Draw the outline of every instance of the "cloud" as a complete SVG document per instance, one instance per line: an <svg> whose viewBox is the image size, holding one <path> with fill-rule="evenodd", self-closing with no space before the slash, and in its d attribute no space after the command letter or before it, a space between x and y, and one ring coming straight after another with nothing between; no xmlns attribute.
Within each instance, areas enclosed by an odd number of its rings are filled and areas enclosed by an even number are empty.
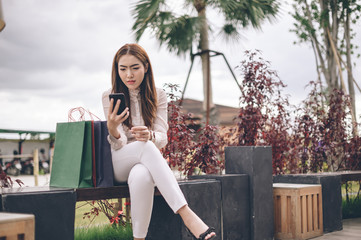
<svg viewBox="0 0 361 240"><path fill-rule="evenodd" d="M5 78L7 82L1 81L1 88L21 87L26 88L30 86L32 74L38 75L42 72L50 73L56 71L60 73L77 68L83 71L95 73L108 68L115 48L111 48L117 42L117 47L125 41L129 41L129 16L118 1L107 1L103 5L98 1L47 1L41 0L37 1L8 2L4 3L5 18L7 26L0 36L0 49L1 55L0 62L1 78ZM23 72L21 79L17 72ZM20 80L24 84L17 84Z"/></svg>
<svg viewBox="0 0 361 240"><path fill-rule="evenodd" d="M134 41L131 29L133 21L130 10L135 1L103 0L64 0L60 1L38 0L24 0L22 1L2 1L6 27L0 34L0 107L2 114L0 121L0 128L43 130L55 130L56 122L67 120L68 110L73 107L82 106L89 109L104 119L100 98L103 91L110 88L110 76L112 60L116 51L124 44ZM291 94L291 101L297 102L305 96L304 86L311 80L316 78L313 53L307 45L300 46L291 44L296 38L289 30L293 19L287 14L289 6L285 6L277 21L273 24L266 22L260 30L244 29L240 43L229 45L216 36L211 36L211 49L224 53L233 69L244 59L244 51L250 49L261 49L263 58L271 62L271 68L278 71L280 77L288 86L286 92ZM168 52L164 46L160 47L158 42L147 32L140 42L151 58L157 86L162 87L164 83L178 83L183 88L190 65L189 56L180 57ZM214 102L237 107L239 93L228 68L221 57L216 57L211 59ZM203 100L201 66L200 61L196 57L185 95L185 97ZM217 12L209 12L213 24L217 23ZM361 75L360 70L355 69L357 80ZM234 71L239 81L241 73Z"/></svg>

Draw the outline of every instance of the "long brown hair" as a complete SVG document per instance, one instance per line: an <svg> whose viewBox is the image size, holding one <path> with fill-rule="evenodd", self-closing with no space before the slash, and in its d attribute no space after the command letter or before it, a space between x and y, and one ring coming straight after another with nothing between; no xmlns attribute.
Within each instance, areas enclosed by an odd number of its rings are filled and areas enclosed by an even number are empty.
<svg viewBox="0 0 361 240"><path fill-rule="evenodd" d="M118 72L118 63L120 58L125 55L129 54L134 56L141 61L144 67L148 66L148 68L144 75L144 78L140 86L141 102L142 115L144 122L147 127L151 128L154 120L156 116L157 106L157 96L151 63L148 55L144 49L140 45L136 44L126 44L120 48L115 55L113 60L111 82L112 80L112 93L124 93L126 101L127 106L130 106L130 102L129 91L128 89L121 79ZM128 119L124 123L127 127L131 128L133 126L130 113Z"/></svg>

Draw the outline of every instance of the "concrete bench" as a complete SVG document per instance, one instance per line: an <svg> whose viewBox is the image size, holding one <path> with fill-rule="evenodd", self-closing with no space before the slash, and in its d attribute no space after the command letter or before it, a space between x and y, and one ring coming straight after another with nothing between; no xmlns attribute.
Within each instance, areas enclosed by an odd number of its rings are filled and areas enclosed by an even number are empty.
<svg viewBox="0 0 361 240"><path fill-rule="evenodd" d="M74 224L75 214L76 192L74 189L43 187L23 187L25 188L0 189L0 211L14 213L33 214L35 217L35 240L56 239L74 239Z"/></svg>
<svg viewBox="0 0 361 240"><path fill-rule="evenodd" d="M197 213L207 224L216 228L217 235L217 239L227 239L250 239L249 204L249 177L245 174L226 174L224 175L210 175L194 176L189 180L179 181L179 185L193 211ZM192 239L190 235L186 230L180 217L172 212L156 187L155 189L155 196L152 216L147 239L173 239L175 240ZM127 184L117 186L104 188L86 188L76 189L77 201L94 200L129 197L129 190Z"/></svg>
<svg viewBox="0 0 361 240"><path fill-rule="evenodd" d="M4 212L23 213L35 214L35 238L38 240L46 240L50 239L55 240L74 239L74 230L75 206L77 201L109 199L116 198L124 198L129 197L129 192L128 185L124 184L122 185L103 188L81 188L77 189L65 188L43 187L34 187L3 189L0 190L0 211ZM222 209L221 204L221 181L212 179L201 179L197 180L179 181L179 185L185 196L191 208L208 224L215 227L217 235L221 237L221 213ZM147 239L192 239L185 228L180 216L174 214L164 200L157 189L155 189L154 209Z"/></svg>
<svg viewBox="0 0 361 240"><path fill-rule="evenodd" d="M75 189L76 193L76 201L100 200L109 199L126 198L130 198L128 185L124 183L124 184L119 185L111 187L107 187L85 188L81 188ZM157 188L155 188L155 195L160 195L160 194Z"/></svg>
<svg viewBox="0 0 361 240"><path fill-rule="evenodd" d="M341 182L344 183L348 182L349 181L360 181L361 179L361 171L339 171L341 172L337 172L335 173L341 175Z"/></svg>
<svg viewBox="0 0 361 240"><path fill-rule="evenodd" d="M179 185L185 196L190 206L207 224L216 228L217 239L274 239L273 218L272 165L271 147L231 147L226 149L225 161L226 175L202 176L198 180L180 181ZM35 222L42 221L43 227L36 226L36 240L49 239L73 239L74 231L75 205L77 201L108 199L129 197L129 190L127 185L121 185L107 188L65 189L48 188L40 191L32 189L27 192L8 193L1 192L2 204L0 211L4 211L30 213L35 212ZM155 196L151 221L147 238L160 240L165 239L192 239L185 229L180 217L174 214L155 188ZM10 204L10 199L22 204ZM35 197L29 201L24 201L31 195Z"/></svg>

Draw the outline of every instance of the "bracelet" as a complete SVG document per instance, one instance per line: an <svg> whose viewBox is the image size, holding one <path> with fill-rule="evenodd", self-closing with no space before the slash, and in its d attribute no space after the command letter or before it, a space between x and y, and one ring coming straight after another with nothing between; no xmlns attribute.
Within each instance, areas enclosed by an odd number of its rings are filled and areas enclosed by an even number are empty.
<svg viewBox="0 0 361 240"><path fill-rule="evenodd" d="M150 139L148 140L153 141L155 140L155 132L151 130L149 130L150 134Z"/></svg>
<svg viewBox="0 0 361 240"><path fill-rule="evenodd" d="M153 137L152 132L154 131L150 130L149 131L150 135L149 140L152 141Z"/></svg>

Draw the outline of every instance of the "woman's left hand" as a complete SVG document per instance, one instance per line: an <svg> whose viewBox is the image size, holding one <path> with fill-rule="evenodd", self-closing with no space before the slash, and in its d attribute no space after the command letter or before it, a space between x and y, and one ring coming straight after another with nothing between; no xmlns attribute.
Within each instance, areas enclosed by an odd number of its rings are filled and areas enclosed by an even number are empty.
<svg viewBox="0 0 361 240"><path fill-rule="evenodd" d="M136 126L131 128L131 132L137 141L143 141L145 142L149 140L150 138L150 133L149 129L145 126Z"/></svg>

